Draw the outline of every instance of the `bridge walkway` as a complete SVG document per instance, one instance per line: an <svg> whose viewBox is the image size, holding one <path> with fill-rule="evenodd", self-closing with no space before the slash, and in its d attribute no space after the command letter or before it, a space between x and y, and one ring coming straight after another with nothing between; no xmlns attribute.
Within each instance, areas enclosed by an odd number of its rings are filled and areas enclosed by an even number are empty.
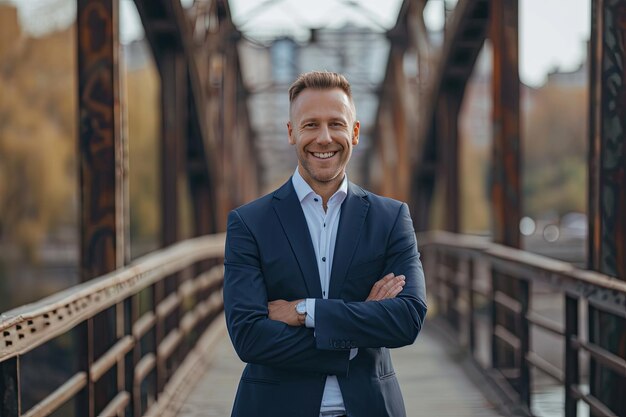
<svg viewBox="0 0 626 417"><path fill-rule="evenodd" d="M474 381L458 362L451 350L446 348L447 344L437 331L426 326L413 345L392 351L394 365L404 396L408 417L427 416L450 417L490 417L501 416L495 406L489 402ZM201 378L183 404L178 404L179 410L178 417L222 417L229 416L240 375L243 369L243 363L237 358L226 333L215 349L211 365Z"/></svg>

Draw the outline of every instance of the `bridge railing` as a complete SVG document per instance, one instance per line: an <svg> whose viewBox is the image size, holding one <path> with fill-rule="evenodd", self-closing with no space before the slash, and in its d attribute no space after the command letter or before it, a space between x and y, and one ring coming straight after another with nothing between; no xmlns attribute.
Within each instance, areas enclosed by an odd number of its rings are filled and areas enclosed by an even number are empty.
<svg viewBox="0 0 626 417"><path fill-rule="evenodd" d="M609 405L594 396L581 376L581 364L589 362L592 373L594 366L601 366L626 378L626 360L608 350L588 334L593 320L592 314L602 314L626 319L626 282L595 272L576 268L570 264L520 250L492 243L480 238L440 232L426 233L420 238L425 270L434 309L457 335L459 343L502 391L512 407L523 414L531 414L532 389L531 370L539 371L564 389L563 409L566 416L576 416L579 401L586 403L594 416L615 416ZM541 332L560 341L552 346L532 348L531 336L539 336ZM546 356L546 352L557 349L556 357L564 363Z"/></svg>
<svg viewBox="0 0 626 417"><path fill-rule="evenodd" d="M117 271L71 288L32 304L7 312L0 317L0 374L1 416L46 416L50 415L103 416L171 415L176 412L171 403L181 389L194 381L193 374L201 370L213 343L223 336L224 322L221 318L223 307L222 295L224 234L191 239L154 252ZM66 346L74 344L76 352L70 353L69 375L42 395L37 381L48 378L53 382L59 377L47 374L41 364L34 378L23 375L23 358L46 345L59 344L60 339ZM98 321L115 325L102 326ZM63 359L51 357L47 361ZM103 339L102 332L110 335Z"/></svg>

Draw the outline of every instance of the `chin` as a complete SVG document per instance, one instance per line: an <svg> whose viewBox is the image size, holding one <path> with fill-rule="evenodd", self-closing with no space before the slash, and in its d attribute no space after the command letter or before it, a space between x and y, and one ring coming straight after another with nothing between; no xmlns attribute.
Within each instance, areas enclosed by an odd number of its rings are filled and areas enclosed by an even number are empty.
<svg viewBox="0 0 626 417"><path fill-rule="evenodd" d="M337 178L341 176L341 173L331 173L333 174L317 175L313 177L316 181L323 183L327 183L337 179Z"/></svg>

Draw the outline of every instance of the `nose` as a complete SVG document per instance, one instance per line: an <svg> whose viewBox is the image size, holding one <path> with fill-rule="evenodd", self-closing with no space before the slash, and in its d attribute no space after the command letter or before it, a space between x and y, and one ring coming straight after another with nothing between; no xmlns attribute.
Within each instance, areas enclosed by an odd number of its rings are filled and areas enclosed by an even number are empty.
<svg viewBox="0 0 626 417"><path fill-rule="evenodd" d="M329 126L323 125L320 130L319 134L317 137L316 142L321 145L326 145L332 143L332 139L328 127Z"/></svg>

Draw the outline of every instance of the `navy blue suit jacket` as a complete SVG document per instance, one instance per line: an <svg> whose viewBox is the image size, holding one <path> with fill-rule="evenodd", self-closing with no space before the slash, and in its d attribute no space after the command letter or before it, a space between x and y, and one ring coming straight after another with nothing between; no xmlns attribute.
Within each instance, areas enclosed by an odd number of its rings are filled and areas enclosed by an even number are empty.
<svg viewBox="0 0 626 417"><path fill-rule="evenodd" d="M247 364L240 381L232 413L236 417L276 416L295 417L318 417L326 375L337 375L347 412L350 417L405 417L404 403L387 349L412 344L421 329L426 312L425 284L413 226L406 204L370 193L349 182L347 196L342 205L331 275L328 300L323 300L315 254L302 208L290 180L278 190L231 212L228 219L225 259L224 302L228 330L237 354ZM268 318L268 301L283 299L290 300L316 298L315 329L290 326ZM406 275L406 286L396 298L373 302L364 302L375 282L390 272ZM349 351L358 346L358 355L350 362Z"/></svg>

